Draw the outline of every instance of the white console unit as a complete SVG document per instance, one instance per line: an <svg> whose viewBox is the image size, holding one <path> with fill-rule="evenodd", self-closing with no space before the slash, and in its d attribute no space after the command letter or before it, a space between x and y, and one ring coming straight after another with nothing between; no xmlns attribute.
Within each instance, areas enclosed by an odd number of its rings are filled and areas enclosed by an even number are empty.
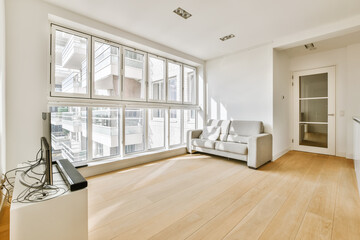
<svg viewBox="0 0 360 240"><path fill-rule="evenodd" d="M354 149L353 153L354 159L354 163L357 180L357 181L359 192L360 194L360 117L353 117L353 125L354 135L353 139L354 145L353 149Z"/></svg>
<svg viewBox="0 0 360 240"><path fill-rule="evenodd" d="M76 240L88 240L88 195L87 188L84 189L72 192L68 191L61 195L54 198L42 201L29 203L13 202L10 209L10 240ZM26 188L19 180L21 174L17 174L16 177L13 195L13 200L17 198ZM54 166L54 185L63 187L65 186L62 178Z"/></svg>

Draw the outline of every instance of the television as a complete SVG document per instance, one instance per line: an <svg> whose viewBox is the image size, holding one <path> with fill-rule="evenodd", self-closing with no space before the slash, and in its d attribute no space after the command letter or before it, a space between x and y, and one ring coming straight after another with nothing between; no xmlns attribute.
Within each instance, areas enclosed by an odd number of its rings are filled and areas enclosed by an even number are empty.
<svg viewBox="0 0 360 240"><path fill-rule="evenodd" d="M52 156L51 135L51 113L49 112L44 112L42 113L43 125L43 137L41 137L41 158L43 159L45 166L45 183L51 185L53 185Z"/></svg>

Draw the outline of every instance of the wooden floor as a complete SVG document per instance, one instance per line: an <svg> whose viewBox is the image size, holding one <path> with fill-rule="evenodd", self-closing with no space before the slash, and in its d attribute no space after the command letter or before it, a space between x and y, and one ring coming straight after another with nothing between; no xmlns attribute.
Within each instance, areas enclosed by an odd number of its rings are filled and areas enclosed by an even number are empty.
<svg viewBox="0 0 360 240"><path fill-rule="evenodd" d="M248 169L245 162L233 161L218 157L198 154L186 155L137 167L89 178L89 240L121 239L125 240L142 239L215 239L274 239L278 240L289 239L360 239L360 198L357 188L352 160L330 156L292 151L276 161L268 164L257 170Z"/></svg>

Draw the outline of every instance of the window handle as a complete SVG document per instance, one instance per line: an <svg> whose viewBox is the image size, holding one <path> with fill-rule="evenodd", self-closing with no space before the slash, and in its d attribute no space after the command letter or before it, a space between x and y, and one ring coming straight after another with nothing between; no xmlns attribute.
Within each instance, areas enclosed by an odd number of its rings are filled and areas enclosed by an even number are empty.
<svg viewBox="0 0 360 240"><path fill-rule="evenodd" d="M328 116L335 116L335 114L333 112L332 114L328 114Z"/></svg>

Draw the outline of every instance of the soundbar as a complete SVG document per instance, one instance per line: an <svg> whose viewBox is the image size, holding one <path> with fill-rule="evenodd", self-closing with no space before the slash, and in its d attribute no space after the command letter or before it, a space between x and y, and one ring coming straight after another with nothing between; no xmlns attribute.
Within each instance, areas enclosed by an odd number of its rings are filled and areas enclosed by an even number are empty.
<svg viewBox="0 0 360 240"><path fill-rule="evenodd" d="M78 171L72 164L69 160L65 159L61 159L56 161L58 170L62 176L64 180L70 189L70 191L76 191L87 187L87 182L86 180Z"/></svg>

